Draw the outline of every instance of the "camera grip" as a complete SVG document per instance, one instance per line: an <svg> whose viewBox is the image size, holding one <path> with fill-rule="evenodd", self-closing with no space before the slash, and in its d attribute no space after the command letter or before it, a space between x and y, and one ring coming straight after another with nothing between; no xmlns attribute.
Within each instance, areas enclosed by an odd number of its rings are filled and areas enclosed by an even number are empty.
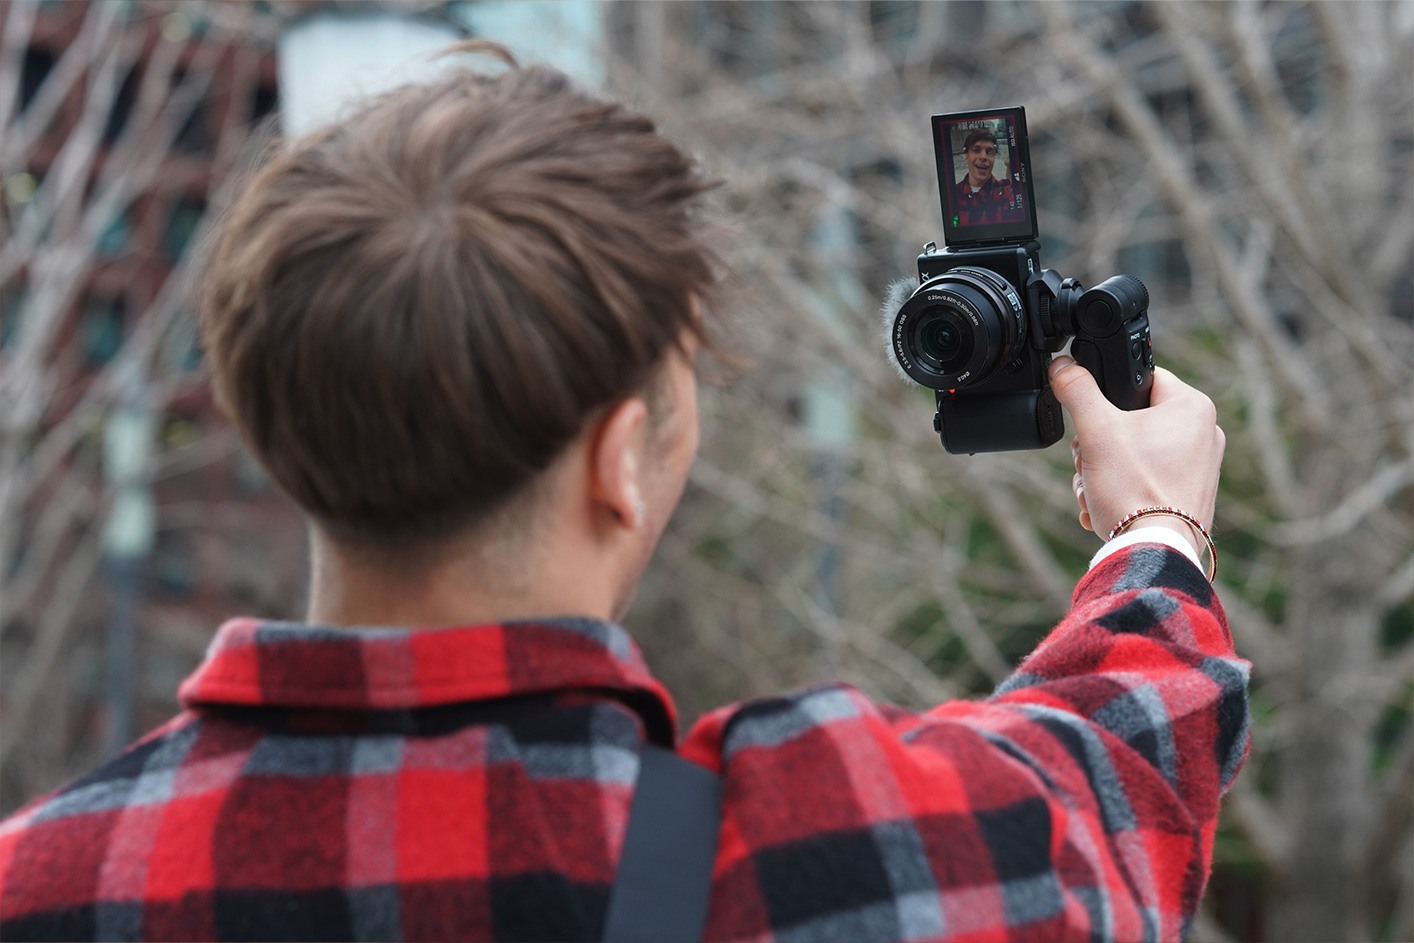
<svg viewBox="0 0 1414 943"><path fill-rule="evenodd" d="M1080 334L1071 342L1070 355L1089 371L1108 400L1120 409L1133 410L1148 407L1153 383L1153 356L1147 315L1142 315L1124 323L1121 330L1102 336Z"/></svg>
<svg viewBox="0 0 1414 943"><path fill-rule="evenodd" d="M1061 408L1049 383L1039 389L1025 390L973 399L961 399L939 392L937 398L938 412L935 416L935 431L939 433L945 450L952 454L962 454L1044 448L1064 437L1064 421Z"/></svg>

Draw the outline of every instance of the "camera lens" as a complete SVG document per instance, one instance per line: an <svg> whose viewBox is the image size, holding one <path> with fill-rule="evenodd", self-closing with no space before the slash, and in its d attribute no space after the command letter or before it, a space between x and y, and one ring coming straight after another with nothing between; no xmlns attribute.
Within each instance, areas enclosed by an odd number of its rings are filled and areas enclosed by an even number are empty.
<svg viewBox="0 0 1414 943"><path fill-rule="evenodd" d="M920 344L928 354L938 359L945 359L956 353L961 342L959 332L954 324L943 321L935 321L920 330Z"/></svg>
<svg viewBox="0 0 1414 943"><path fill-rule="evenodd" d="M1023 312L1018 292L998 274L978 267L958 267L923 283L896 313L889 334L899 368L918 383L939 390L961 389L982 383L1017 353L1024 338Z"/></svg>
<svg viewBox="0 0 1414 943"><path fill-rule="evenodd" d="M974 347L973 333L967 324L959 324L957 312L939 307L925 312L918 320L915 330L914 347L921 361L929 368L943 374L959 373L970 357Z"/></svg>

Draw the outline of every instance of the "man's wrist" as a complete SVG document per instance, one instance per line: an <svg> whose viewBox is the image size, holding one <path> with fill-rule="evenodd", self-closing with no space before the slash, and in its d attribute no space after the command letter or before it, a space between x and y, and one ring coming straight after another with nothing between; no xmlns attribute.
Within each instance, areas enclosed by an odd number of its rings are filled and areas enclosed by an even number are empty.
<svg viewBox="0 0 1414 943"><path fill-rule="evenodd" d="M1143 527L1161 527L1172 530L1186 538L1189 544L1200 557L1206 542L1198 529L1191 523L1176 515L1154 514L1143 519Z"/></svg>
<svg viewBox="0 0 1414 943"><path fill-rule="evenodd" d="M1114 553L1139 543L1162 543L1180 551L1201 570L1203 566L1198 548L1194 545L1194 530L1180 519L1157 517L1145 519L1144 525L1132 528L1105 543L1089 562L1092 568Z"/></svg>

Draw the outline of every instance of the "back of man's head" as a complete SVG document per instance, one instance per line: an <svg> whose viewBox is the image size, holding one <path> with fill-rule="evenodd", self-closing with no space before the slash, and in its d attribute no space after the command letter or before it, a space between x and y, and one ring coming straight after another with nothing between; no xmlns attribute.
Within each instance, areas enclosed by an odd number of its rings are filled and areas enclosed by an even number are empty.
<svg viewBox="0 0 1414 943"><path fill-rule="evenodd" d="M525 490L602 407L649 385L667 352L692 334L703 340L695 299L710 299L717 285L715 260L702 224L702 194L714 184L643 115L586 94L553 69L513 67L494 77L463 69L433 84L405 87L378 98L330 128L287 146L262 169L222 223L199 299L203 332L218 397L273 480L334 539L353 545L388 548L432 541L474 525Z"/></svg>

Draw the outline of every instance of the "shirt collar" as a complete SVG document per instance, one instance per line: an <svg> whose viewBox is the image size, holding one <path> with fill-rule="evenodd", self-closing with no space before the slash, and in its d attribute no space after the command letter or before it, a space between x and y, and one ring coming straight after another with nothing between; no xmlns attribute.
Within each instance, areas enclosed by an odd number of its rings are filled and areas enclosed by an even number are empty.
<svg viewBox="0 0 1414 943"><path fill-rule="evenodd" d="M676 710L666 689L650 674L638 648L626 630L614 624L591 619L573 618L442 628L343 628L239 618L224 622L209 647L205 661L179 686L178 697L184 708L225 705L348 710L402 710L571 690L598 689L615 693L644 714L650 729L667 725L669 738L676 734Z"/></svg>

